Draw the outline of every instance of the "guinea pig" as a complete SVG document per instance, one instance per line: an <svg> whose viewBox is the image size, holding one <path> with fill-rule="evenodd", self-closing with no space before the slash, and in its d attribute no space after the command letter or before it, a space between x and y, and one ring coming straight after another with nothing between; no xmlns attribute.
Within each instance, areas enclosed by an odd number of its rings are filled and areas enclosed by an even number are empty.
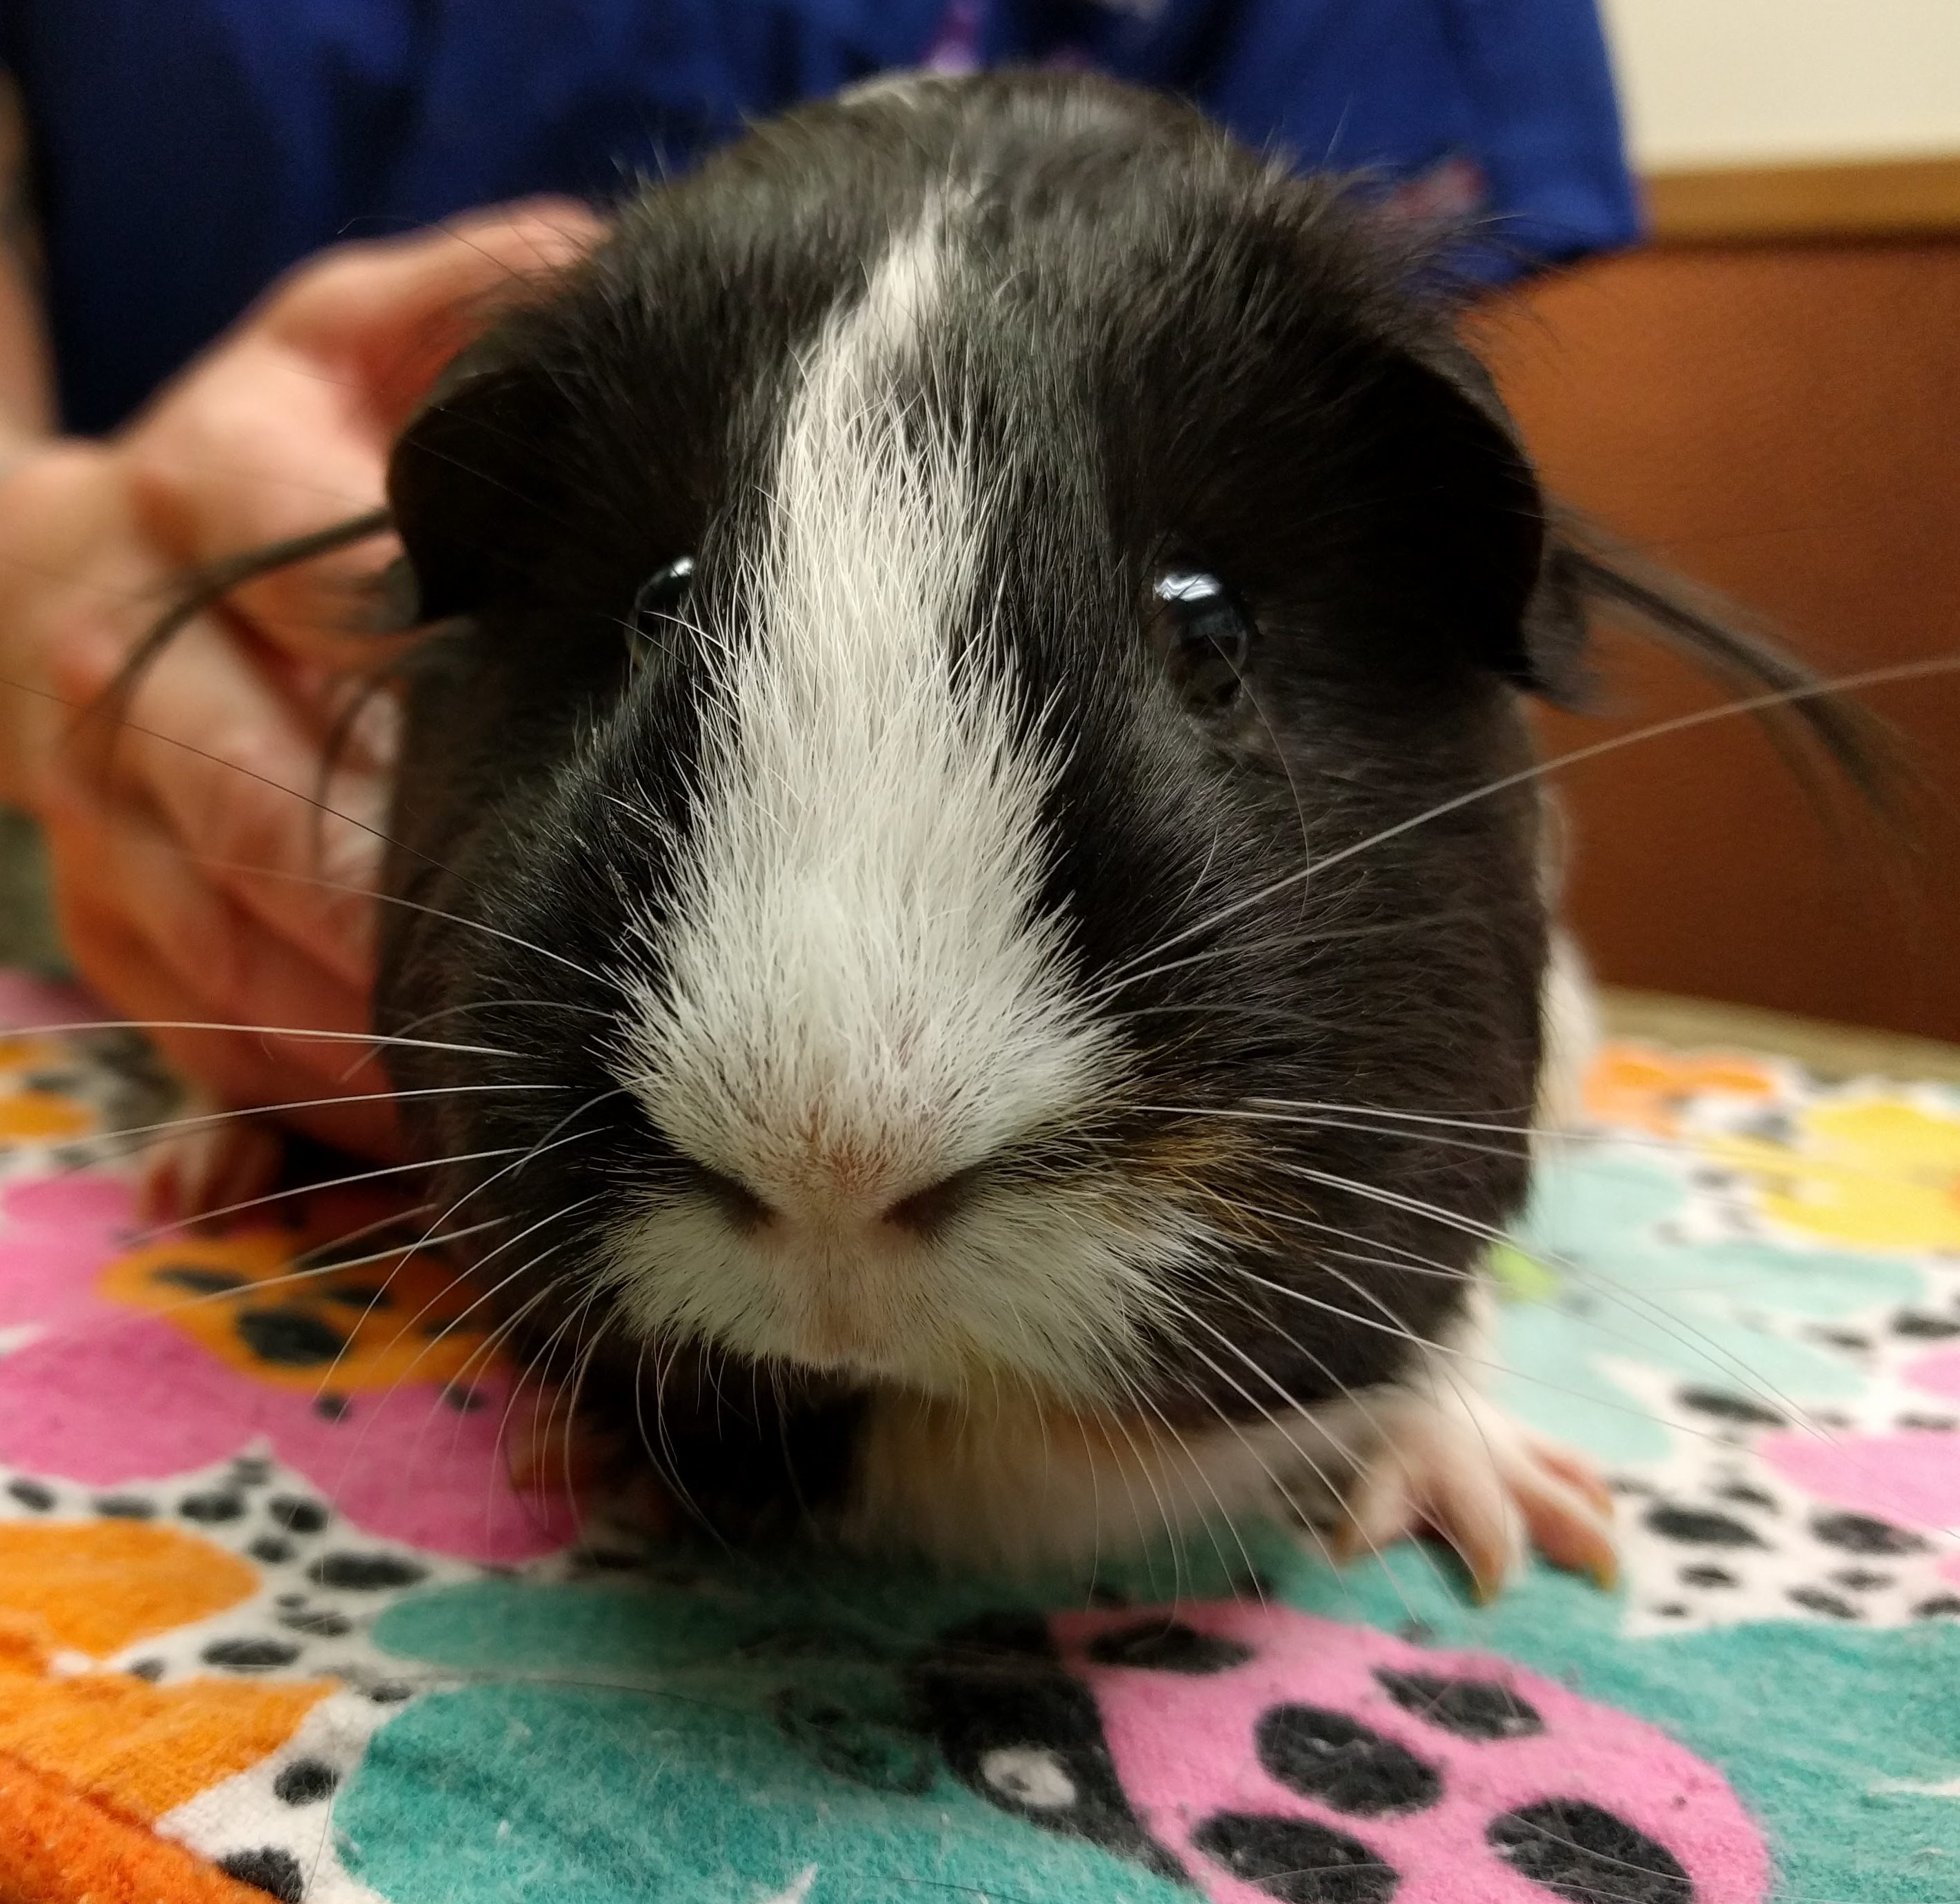
<svg viewBox="0 0 1960 1904"><path fill-rule="evenodd" d="M888 84L796 113L624 205L596 253L524 296L453 367L394 452L388 501L428 632L409 669L376 1020L415 1152L438 1165L439 1224L487 1307L718 1527L794 1521L962 1565L1072 1563L1223 1518L1339 1519L1347 1546L1437 1530L1491 1590L1532 1540L1556 1562L1611 1573L1608 1497L1580 1462L1520 1432L1485 1397L1484 1255L1526 1198L1548 1033L1579 1016L1554 942L1526 696L1574 688L1595 568L1564 539L1516 435L1414 248L1337 183L1293 176L1164 99L1085 77L1016 74Z"/></svg>

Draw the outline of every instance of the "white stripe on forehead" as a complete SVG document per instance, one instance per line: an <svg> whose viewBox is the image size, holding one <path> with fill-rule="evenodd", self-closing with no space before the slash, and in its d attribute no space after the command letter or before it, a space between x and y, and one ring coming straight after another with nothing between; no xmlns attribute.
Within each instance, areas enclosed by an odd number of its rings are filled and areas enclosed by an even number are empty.
<svg viewBox="0 0 1960 1904"><path fill-rule="evenodd" d="M906 401L902 383L942 297L950 262L946 214L936 209L891 244L858 300L834 312L805 358L768 483L768 536L748 578L751 637L731 653L709 730L702 799L678 876L677 904L657 936L663 973L640 999L633 1086L655 1120L683 1149L769 1198L797 1197L816 1167L863 1172L864 1193L889 1200L931 1184L1084 1102L1101 1072L1103 1041L1069 996L1058 929L1036 916L1044 864L1043 804L1054 763L1014 732L1011 685L991 644L961 642L975 606L987 495L962 444Z"/></svg>

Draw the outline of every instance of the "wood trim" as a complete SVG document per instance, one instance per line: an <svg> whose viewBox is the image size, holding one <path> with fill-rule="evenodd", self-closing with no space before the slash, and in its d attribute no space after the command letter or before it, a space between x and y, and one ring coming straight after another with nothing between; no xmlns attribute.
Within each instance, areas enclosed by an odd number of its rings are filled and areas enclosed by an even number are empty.
<svg viewBox="0 0 1960 1904"><path fill-rule="evenodd" d="M1656 172L1644 178L1643 186L1650 237L1656 243L1700 243L1833 237L1892 237L1960 233L1960 156L1903 160L1796 164Z"/></svg>

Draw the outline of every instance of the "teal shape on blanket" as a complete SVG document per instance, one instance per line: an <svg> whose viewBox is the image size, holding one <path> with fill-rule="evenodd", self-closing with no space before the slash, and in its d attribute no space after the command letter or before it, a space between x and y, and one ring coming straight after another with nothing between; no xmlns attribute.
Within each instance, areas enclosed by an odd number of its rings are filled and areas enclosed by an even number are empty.
<svg viewBox="0 0 1960 1904"><path fill-rule="evenodd" d="M512 1904L542 1896L612 1904L670 1897L707 1904L910 1904L931 1895L1069 1904L1188 1904L1190 1895L1127 1856L1027 1823L981 1799L950 1775L934 1743L906 1721L901 1675L911 1650L1002 1600L1001 1591L953 1587L835 1565L804 1564L793 1572L703 1571L664 1585L478 1583L406 1600L383 1616L376 1636L389 1649L484 1681L418 1699L382 1729L336 1803L335 1823L348 1868L396 1904ZM1441 1649L1472 1648L1512 1658L1592 1701L1656 1724L1723 1772L1769 1836L1786 1904L1952 1904L1960 1800L1940 1794L1960 1773L1960 1626L1945 1621L1882 1632L1785 1621L1627 1644L1618 1599L1539 1567L1491 1608L1469 1606L1450 1567L1408 1546L1346 1573L1262 1552L1271 1591L1298 1610L1376 1627Z"/></svg>
<svg viewBox="0 0 1960 1904"><path fill-rule="evenodd" d="M1859 1394L1864 1378L1853 1362L1786 1333L1789 1324L1818 1321L1914 1298L1923 1279L1910 1261L1879 1255L1780 1247L1745 1239L1688 1242L1665 1233L1688 1199L1684 1180L1665 1164L1600 1150L1556 1158L1543 1166L1519 1239L1552 1288L1541 1301L1506 1304L1500 1323L1501 1399L1521 1419L1584 1449L1609 1465L1664 1458L1674 1433L1618 1376L1614 1364L1637 1363L1683 1384L1713 1389L1776 1410L1847 1400Z"/></svg>
<svg viewBox="0 0 1960 1904"><path fill-rule="evenodd" d="M530 1904L545 1896L612 1904L671 1899L692 1904L915 1904L923 1895L1039 1898L1045 1904L1189 1904L1190 1893L1093 1845L1038 1830L990 1807L929 1763L917 1786L883 1787L850 1780L792 1748L765 1712L703 1704L697 1693L635 1694L515 1684L431 1696L402 1714L378 1736L336 1810L349 1868L396 1904Z"/></svg>
<svg viewBox="0 0 1960 1904"><path fill-rule="evenodd" d="M1684 1185L1679 1175L1666 1165L1625 1152L1589 1146L1549 1153L1535 1172L1530 1206L1521 1229L1540 1246L1570 1251L1612 1244L1675 1215L1684 1201Z"/></svg>
<svg viewBox="0 0 1960 1904"><path fill-rule="evenodd" d="M421 1699L379 1733L335 1808L348 1867L395 1904L526 1904L542 1896L611 1904L671 1898L695 1904L916 1904L922 1896L1040 1899L1043 1904L1189 1904L1190 1892L1092 1842L1040 1829L982 1801L949 1773L933 1743L905 1722L899 1668L912 1649L1000 1594L810 1566L788 1576L704 1575L670 1588L480 1583L406 1601L383 1616L376 1638L391 1651L499 1680Z"/></svg>

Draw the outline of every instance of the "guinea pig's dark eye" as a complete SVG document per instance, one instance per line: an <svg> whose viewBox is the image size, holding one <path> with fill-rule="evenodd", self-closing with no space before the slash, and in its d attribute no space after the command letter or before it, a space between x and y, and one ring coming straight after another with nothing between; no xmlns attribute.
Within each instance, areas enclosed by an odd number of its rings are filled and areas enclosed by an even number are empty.
<svg viewBox="0 0 1960 1904"><path fill-rule="evenodd" d="M629 659L636 670L670 645L670 625L677 621L695 567L692 557L682 556L663 566L648 578L637 593L626 627Z"/></svg>
<svg viewBox="0 0 1960 1904"><path fill-rule="evenodd" d="M1156 634L1171 681L1194 713L1217 715L1230 708L1239 697L1252 641L1252 621L1244 606L1217 577L1202 571L1177 568L1160 575L1154 585Z"/></svg>

